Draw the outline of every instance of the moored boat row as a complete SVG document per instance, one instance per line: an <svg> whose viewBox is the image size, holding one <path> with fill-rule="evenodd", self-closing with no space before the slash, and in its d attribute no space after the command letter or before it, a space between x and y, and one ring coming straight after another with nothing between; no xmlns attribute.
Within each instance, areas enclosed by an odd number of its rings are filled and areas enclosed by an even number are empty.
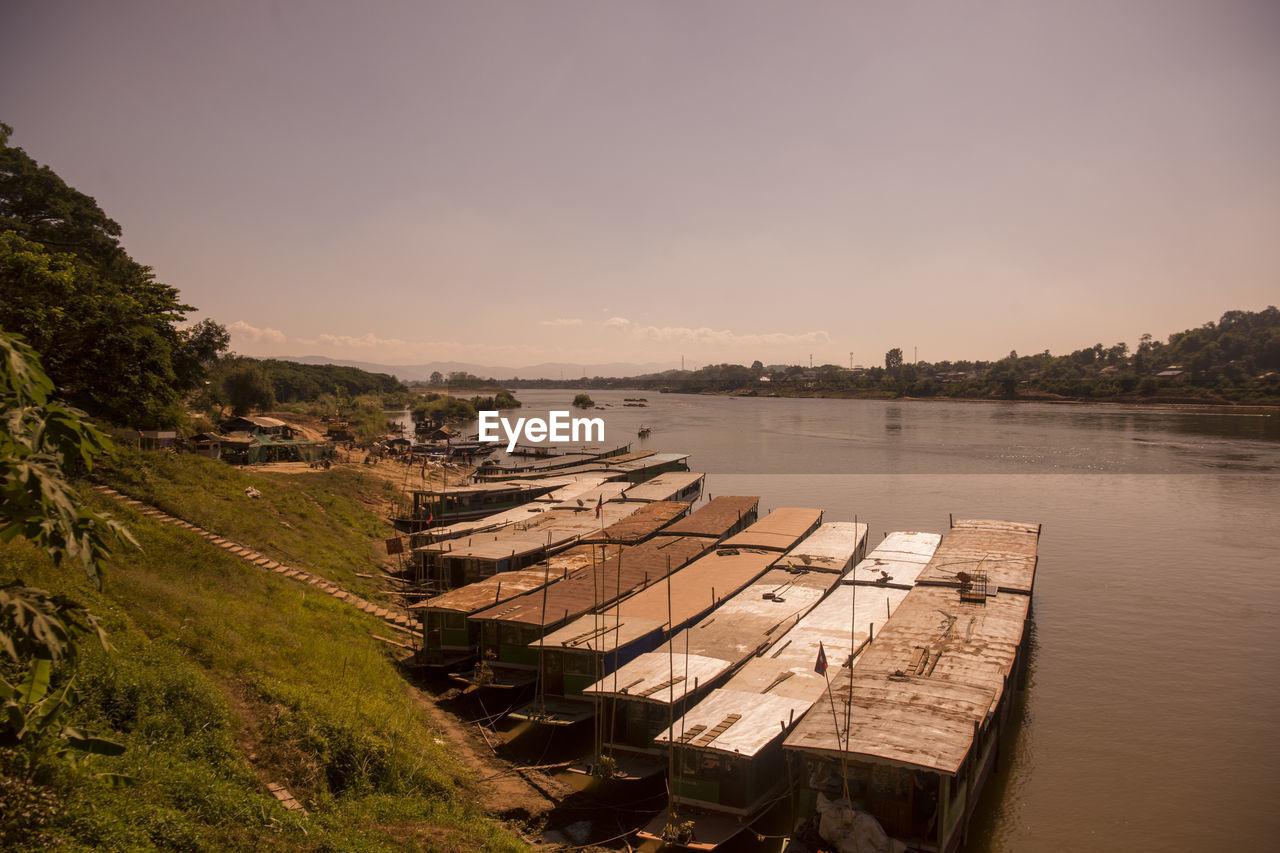
<svg viewBox="0 0 1280 853"><path fill-rule="evenodd" d="M990 773L1026 653L1026 630L1035 575L1039 526L1000 521L956 520L944 534L890 532L868 556L866 524L823 523L820 509L783 508L756 520L757 498L718 498L692 513L675 499L703 486L702 475L662 475L647 489L624 478L600 479L552 504L553 489L528 502L549 504L538 520L512 523L490 532L493 539L431 543L414 550L440 565L433 577L459 587L414 607L424 618L422 665L445 668L477 664L458 675L469 691L526 689L534 697L511 716L537 729L595 721L592 752L573 768L611 789L667 775L668 807L638 832L640 839L710 850L765 819L778 821L793 850L837 848L843 832L891 840L915 851L952 851L961 843L982 784ZM617 474L653 456L617 457ZM538 538L541 553L511 547ZM570 537L575 517L592 523Z"/></svg>

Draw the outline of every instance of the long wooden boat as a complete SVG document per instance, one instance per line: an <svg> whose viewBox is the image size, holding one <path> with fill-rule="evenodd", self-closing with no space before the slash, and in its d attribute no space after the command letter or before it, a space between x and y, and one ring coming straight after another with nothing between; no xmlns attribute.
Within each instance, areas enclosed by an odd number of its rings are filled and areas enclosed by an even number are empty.
<svg viewBox="0 0 1280 853"><path fill-rule="evenodd" d="M604 548L592 545L579 545L552 556L526 569L506 571L458 588L410 606L408 610L421 621L422 645L415 658L416 664L430 668L449 670L474 662L479 655L480 625L468 618L474 614L533 591L570 574L589 571L593 563L615 557L621 548L616 545Z"/></svg>
<svg viewBox="0 0 1280 853"><path fill-rule="evenodd" d="M673 752L672 807L642 830L640 838L667 840L697 850L713 849L750 826L785 789L790 779L783 748L785 734L808 712L827 688L826 676L815 669L820 654L835 669L865 651L875 633L908 595L907 580L923 570L941 539L937 534L891 533L834 590L763 654L751 658L730 679L656 736L655 744ZM872 567L890 571L901 582L894 585L877 581L863 583L857 578L868 575Z"/></svg>
<svg viewBox="0 0 1280 853"><path fill-rule="evenodd" d="M636 590L659 581L669 572L678 570L713 547L716 542L704 538L660 535L634 546L623 546L618 554L596 562L588 569L569 574L535 591L474 614L468 619L479 624L482 658L480 671L462 679L472 686L498 689L520 687L535 683L538 677L540 659L536 644L547 632Z"/></svg>
<svg viewBox="0 0 1280 853"><path fill-rule="evenodd" d="M595 715L596 701L582 695L583 689L640 655L655 648L669 636L715 610L780 558L779 550L789 550L821 522L822 510L803 508L781 508L725 541L724 545L672 576L666 588L656 585L620 600L610 608L581 618L543 637L539 646L544 665L543 687L534 703L513 715L530 717L549 724L571 724ZM770 548L747 547L740 543L756 540L751 537L766 537ZM787 585L779 578L774 588Z"/></svg>
<svg viewBox="0 0 1280 853"><path fill-rule="evenodd" d="M602 716L602 753L608 760L603 765L593 759L585 766L571 768L620 782L645 779L666 769L663 751L652 742L658 734L750 658L764 653L804 616L864 557L868 525L849 522L828 522L780 557L761 578L696 624L683 631L657 649L636 658L584 690L584 695L599 699Z"/></svg>
<svg viewBox="0 0 1280 853"><path fill-rule="evenodd" d="M801 813L836 809L842 818L873 834L878 829L913 851L948 853L961 847L980 792L997 758L1001 730L1008 725L1016 686L1026 661L1028 620L1036 566L1040 525L965 519L955 523L897 611L863 655L834 679L830 690L787 738L784 746L797 772Z"/></svg>
<svg viewBox="0 0 1280 853"><path fill-rule="evenodd" d="M586 538L595 536L599 530L635 513L642 505L636 502L604 501L598 508L557 508L535 515L527 522L468 537L420 546L412 549L414 573L418 582L432 585L441 592L457 588L495 574L527 567Z"/></svg>

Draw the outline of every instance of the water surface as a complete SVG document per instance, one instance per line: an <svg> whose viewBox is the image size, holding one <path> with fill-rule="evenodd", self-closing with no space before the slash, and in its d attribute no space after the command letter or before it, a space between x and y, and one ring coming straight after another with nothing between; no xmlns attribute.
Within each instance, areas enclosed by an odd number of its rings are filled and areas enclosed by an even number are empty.
<svg viewBox="0 0 1280 853"><path fill-rule="evenodd" d="M986 788L968 848L985 853L1040 850L1168 851L1273 849L1280 830L1279 737L1273 727L1280 701L1280 523L1280 416L1085 405L741 398L648 393L649 408L622 408L637 392L593 392L609 443L689 453L692 469L706 472L709 494L759 494L762 510L789 504L824 508L827 520L869 521L873 545L890 529L945 531L949 517L989 517L1043 523L1028 682L1000 771ZM522 391L524 417L567 408L574 391ZM654 429L650 439L635 438L641 423Z"/></svg>

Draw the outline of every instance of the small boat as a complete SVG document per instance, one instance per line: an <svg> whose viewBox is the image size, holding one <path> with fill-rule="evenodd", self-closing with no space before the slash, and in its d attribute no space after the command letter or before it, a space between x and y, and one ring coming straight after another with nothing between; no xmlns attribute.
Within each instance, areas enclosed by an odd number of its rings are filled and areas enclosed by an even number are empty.
<svg viewBox="0 0 1280 853"><path fill-rule="evenodd" d="M638 437L642 438L646 438L650 436L652 429L648 427L642 425L638 431Z"/></svg>

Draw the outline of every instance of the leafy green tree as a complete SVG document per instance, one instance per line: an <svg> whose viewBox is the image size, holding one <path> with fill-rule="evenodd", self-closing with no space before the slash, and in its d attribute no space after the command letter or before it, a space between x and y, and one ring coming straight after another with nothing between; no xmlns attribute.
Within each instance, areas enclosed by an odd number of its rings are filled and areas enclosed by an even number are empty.
<svg viewBox="0 0 1280 853"><path fill-rule="evenodd" d="M66 476L70 470L91 470L96 456L113 450L107 436L84 420L83 413L51 400L53 384L40 366L38 355L18 338L0 332L0 415L5 427L0 433L0 541L25 538L45 551L56 565L76 562L92 582L102 583L102 563L114 542L136 544L126 529L117 522L82 505ZM105 639L94 618L76 603L12 581L0 588L0 746L14 747L22 767L5 766L4 772L23 772L29 780L43 762L71 751L118 755L124 748L60 723L72 703L72 677L55 672L73 667L80 636L95 631L105 647Z"/></svg>
<svg viewBox="0 0 1280 853"><path fill-rule="evenodd" d="M44 368L69 403L115 422L145 427L174 426L183 419L182 396L201 385L210 359L227 346L226 330L209 320L184 331L178 327L191 307L180 302L176 289L156 281L150 269L132 260L119 244L120 226L107 217L94 199L68 186L49 168L38 164L21 149L8 145L11 128L0 124L0 327L22 334L43 359Z"/></svg>
<svg viewBox="0 0 1280 853"><path fill-rule="evenodd" d="M577 408L592 408L595 404L591 397L585 393L579 393L573 398L572 405Z"/></svg>
<svg viewBox="0 0 1280 853"><path fill-rule="evenodd" d="M886 352L885 357L885 368L889 371L893 371L902 367L903 363L903 353L901 348L895 347Z"/></svg>
<svg viewBox="0 0 1280 853"><path fill-rule="evenodd" d="M275 404L275 400L272 383L260 364L252 359L238 359L223 372L219 381L222 394L232 407L232 414L238 418L248 414L256 407L262 409L269 408Z"/></svg>

